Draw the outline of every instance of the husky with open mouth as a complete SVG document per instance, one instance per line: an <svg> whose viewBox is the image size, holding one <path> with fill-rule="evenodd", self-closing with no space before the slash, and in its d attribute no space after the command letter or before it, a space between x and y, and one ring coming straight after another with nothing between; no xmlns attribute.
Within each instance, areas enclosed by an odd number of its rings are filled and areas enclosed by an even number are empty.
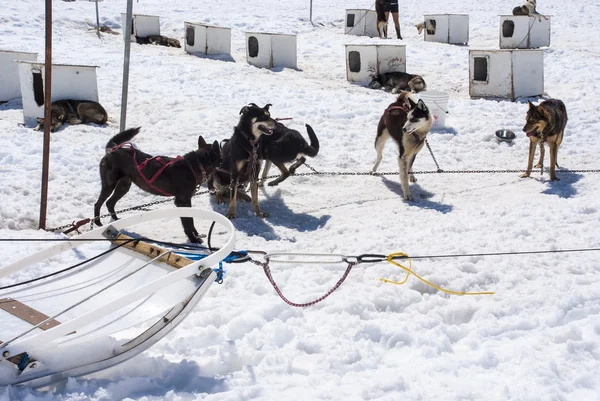
<svg viewBox="0 0 600 401"><path fill-rule="evenodd" d="M270 104L260 107L252 103L240 109L240 119L230 139L225 142L221 150L222 163L210 177L208 183L208 187L215 192L217 202L222 202L225 196L229 195L229 209L226 216L231 219L235 218L237 205L238 187L246 182L251 182L251 201L255 214L260 217L268 217L267 213L261 211L258 202L258 176L262 166L262 152L259 139L263 135L272 135L277 125L276 120L272 118L269 112ZM243 198L248 200L244 193Z"/></svg>

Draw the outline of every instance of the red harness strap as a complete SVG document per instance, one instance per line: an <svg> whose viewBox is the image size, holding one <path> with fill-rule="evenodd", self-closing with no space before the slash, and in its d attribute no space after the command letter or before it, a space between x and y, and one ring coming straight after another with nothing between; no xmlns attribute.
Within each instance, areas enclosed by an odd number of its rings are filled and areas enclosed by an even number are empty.
<svg viewBox="0 0 600 401"><path fill-rule="evenodd" d="M135 148L129 141L110 149L110 153L124 147L129 147L136 169L138 173L146 183L146 184L157 192L164 196L175 196L152 185L156 180L164 171L169 166L178 161L183 159L186 163L194 176L196 184L198 185L198 178L193 168L181 155L167 162L160 156L149 157L140 164L138 164L135 152ZM161 166L149 180L143 173L143 170L152 160L156 160ZM206 174L202 165L198 162L202 173L202 178L206 180Z"/></svg>
<svg viewBox="0 0 600 401"><path fill-rule="evenodd" d="M401 110L405 112L406 113L410 112L409 111L408 107L405 105L401 105L403 106L390 106L385 110L384 114L388 114L393 110Z"/></svg>

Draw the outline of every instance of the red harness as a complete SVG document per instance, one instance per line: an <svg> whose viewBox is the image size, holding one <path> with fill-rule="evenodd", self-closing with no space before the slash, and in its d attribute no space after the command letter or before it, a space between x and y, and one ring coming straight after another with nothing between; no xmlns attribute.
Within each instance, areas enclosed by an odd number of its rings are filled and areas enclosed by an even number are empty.
<svg viewBox="0 0 600 401"><path fill-rule="evenodd" d="M198 182L198 177L191 165L181 156L179 156L169 161L164 160L161 156L155 156L148 158L141 163L138 163L136 156L135 148L132 143L126 142L110 149L110 153L124 147L129 147L136 169L147 185L157 192L164 196L175 196L152 185L164 171L169 166L180 160L184 160L187 165L194 176L197 185L202 183L203 181ZM159 163L161 166L149 180L143 173L143 169L154 160ZM198 163L202 174L202 180L207 180L206 173L202 164Z"/></svg>
<svg viewBox="0 0 600 401"><path fill-rule="evenodd" d="M388 114L393 110L401 110L407 113L410 111L406 104L401 106L390 106L385 110L384 114Z"/></svg>

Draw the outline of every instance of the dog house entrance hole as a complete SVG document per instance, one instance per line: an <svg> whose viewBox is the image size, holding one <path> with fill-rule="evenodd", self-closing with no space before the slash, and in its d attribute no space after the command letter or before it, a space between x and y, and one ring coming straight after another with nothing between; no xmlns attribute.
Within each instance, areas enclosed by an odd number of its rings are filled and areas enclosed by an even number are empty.
<svg viewBox="0 0 600 401"><path fill-rule="evenodd" d="M350 51L349 54L349 68L351 72L356 73L360 72L361 71L361 67L360 52L356 51Z"/></svg>
<svg viewBox="0 0 600 401"><path fill-rule="evenodd" d="M488 82L488 57L474 57L474 81Z"/></svg>
<svg viewBox="0 0 600 401"><path fill-rule="evenodd" d="M186 41L188 46L194 46L195 40L195 30L193 26L188 26L186 29Z"/></svg>
<svg viewBox="0 0 600 401"><path fill-rule="evenodd" d="M512 37L514 33L515 26L514 21L509 20L505 20L503 23L502 28L502 34L504 38Z"/></svg>
<svg viewBox="0 0 600 401"><path fill-rule="evenodd" d="M253 58L258 56L259 50L259 43L257 38L253 36L250 36L248 40L248 49L249 57Z"/></svg>
<svg viewBox="0 0 600 401"><path fill-rule="evenodd" d="M33 83L34 99L37 105L40 106L44 105L44 94L42 74L41 71L35 71L32 73L33 77Z"/></svg>
<svg viewBox="0 0 600 401"><path fill-rule="evenodd" d="M347 20L346 27L354 27L355 21L355 14L348 14L347 16Z"/></svg>

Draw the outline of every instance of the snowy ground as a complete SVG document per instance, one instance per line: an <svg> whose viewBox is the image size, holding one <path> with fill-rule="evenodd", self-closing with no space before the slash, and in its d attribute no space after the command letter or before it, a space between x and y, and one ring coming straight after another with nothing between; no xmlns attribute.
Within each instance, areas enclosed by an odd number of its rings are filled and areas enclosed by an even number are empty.
<svg viewBox="0 0 600 401"><path fill-rule="evenodd" d="M400 270L384 263L356 267L342 287L323 303L302 310L289 307L278 298L259 268L249 264L229 266L224 285L214 285L195 312L181 326L146 353L122 365L87 378L71 380L61 393L39 393L26 388L0 388L0 400L321 400L433 400L600 400L600 271L596 253L417 260L413 269L432 282L459 291L495 290L494 296L461 297L443 295L411 278L404 287L381 283L379 277L403 278ZM344 43L375 43L379 40L343 35L345 7L370 8L371 1L314 1L314 28L308 21L308 0L264 0L220 2L143 0L134 4L135 13L161 15L161 34L184 39L183 21L200 22L232 27L232 63L187 55L182 49L132 45L128 125L144 127L136 142L147 153L173 155L192 150L200 133L210 140L229 138L241 107L248 103L273 103L273 116L294 118L291 126L302 131L304 122L312 125L321 141L321 153L309 163L322 171L369 171L375 159L373 144L377 120L394 96L349 84L345 78ZM238 205L238 249L347 254L405 252L411 255L425 255L597 247L599 243L600 175L562 173L560 182L548 182L548 174L521 180L517 174L479 175L421 175L414 188L418 201L403 203L398 177L295 177L260 194L261 207L272 214L266 221L251 216L249 204ZM423 74L431 89L450 93L448 128L428 138L442 169L525 169L528 140L521 132L527 103L470 99L468 93L468 50L498 47L498 14L511 13L515 1L433 0L426 2L403 2L401 16L408 72ZM123 36L104 35L100 41L90 29L95 20L93 3L55 1L54 8L54 62L98 65L99 98L111 117L107 127L71 126L52 135L48 226L53 227L91 216L100 185L97 167L108 139L118 131ZM566 5L562 0L549 0L539 3L538 11L552 15L552 43L544 57L546 94L564 100L570 117L559 156L561 167L573 169L598 168L600 118L598 114L600 40L595 32L600 5L587 2ZM22 125L21 102L16 100L0 106L0 238L34 238L54 236L36 230L39 210L42 134ZM44 2L23 0L8 2L0 8L0 49L36 51L43 60ZM247 30L298 34L298 70L262 70L245 63L244 34ZM344 265L274 265L275 277L292 300L305 302L324 293L342 275ZM426 13L470 13L470 42L468 47L423 42L412 25ZM36 243L0 242L4 265L48 245ZM100 4L101 22L119 31L125 1L107 0ZM134 188L116 207L124 208L157 199ZM396 150L389 143L380 171L397 171ZM497 143L493 132L502 127L517 132L515 144ZM186 241L177 223L168 231L156 229L145 234ZM225 212L226 208L204 196L193 199L194 206ZM415 170L434 170L433 160L424 151L415 162ZM24 279L30 272L0 282Z"/></svg>

